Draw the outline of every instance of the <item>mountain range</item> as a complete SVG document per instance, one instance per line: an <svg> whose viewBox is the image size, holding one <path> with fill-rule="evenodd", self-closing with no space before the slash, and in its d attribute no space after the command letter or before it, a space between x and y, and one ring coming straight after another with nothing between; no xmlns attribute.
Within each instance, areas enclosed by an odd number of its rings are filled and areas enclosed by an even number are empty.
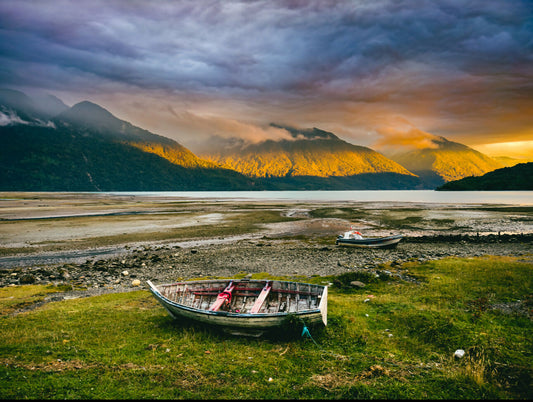
<svg viewBox="0 0 533 402"><path fill-rule="evenodd" d="M4 145L0 151L0 190L7 191L178 191L201 190L303 190L410 189L433 188L448 181L472 175L481 175L502 166L500 163L464 145L449 141L442 137L435 137L434 147L389 158L369 148L348 143L332 133L316 128L304 129L272 124L288 133L287 139L248 144L238 139L213 138L213 142L217 141L217 151L197 155L174 140L150 132L118 118L97 104L85 101L70 107L54 96L30 97L19 91L0 89L0 139Z"/></svg>

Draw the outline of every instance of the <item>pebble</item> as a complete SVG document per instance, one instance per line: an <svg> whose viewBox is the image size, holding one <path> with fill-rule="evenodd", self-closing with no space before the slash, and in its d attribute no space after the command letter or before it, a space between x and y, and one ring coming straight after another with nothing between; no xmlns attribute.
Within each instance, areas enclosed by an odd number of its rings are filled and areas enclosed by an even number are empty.
<svg viewBox="0 0 533 402"><path fill-rule="evenodd" d="M406 262L416 261L422 257L427 260L445 258L449 256L472 257L472 247L467 247L456 241L437 241L429 236L425 239L407 238L393 250L381 249L371 250L332 246L325 249L323 244L291 239L261 239L262 247L256 247L257 241L248 240L222 244L213 244L194 249L194 253L182 253L168 247L136 249L131 247L126 254L111 258L97 260L89 259L84 262L63 264L58 262L38 266L34 261L11 268L0 269L0 287L13 286L26 283L39 284L60 284L71 285L74 289L91 288L97 284L101 291L128 291L128 285L137 287L148 279L157 284L184 279L213 276L230 277L243 273L251 274L267 272L275 276L298 275L309 276L327 276L359 271L381 276L386 275L402 280L416 282L401 265ZM533 236L522 236L509 241L475 241L475 253L481 255L518 256L531 261L530 249ZM132 282L123 281L127 276Z"/></svg>

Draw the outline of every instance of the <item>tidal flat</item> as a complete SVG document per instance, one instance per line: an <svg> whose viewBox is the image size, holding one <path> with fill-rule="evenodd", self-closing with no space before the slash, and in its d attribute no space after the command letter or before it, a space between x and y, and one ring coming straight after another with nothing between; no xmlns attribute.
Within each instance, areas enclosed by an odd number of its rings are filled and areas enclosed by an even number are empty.
<svg viewBox="0 0 533 402"><path fill-rule="evenodd" d="M274 275L301 275L305 277L342 274L354 270L374 270L386 267L401 274L402 264L411 261L421 262L449 257L513 256L532 261L533 207L503 205L396 202L312 202L267 200L195 199L183 197L134 195L116 195L104 193L0 193L0 287L27 283L44 284L64 283L96 292L113 292L131 289L132 278L139 279L143 288L146 280L167 281L208 276L230 277L240 273L266 273ZM368 237L400 233L405 236L395 250L361 250L335 246L335 238L352 226ZM121 275L126 270L130 276Z"/></svg>

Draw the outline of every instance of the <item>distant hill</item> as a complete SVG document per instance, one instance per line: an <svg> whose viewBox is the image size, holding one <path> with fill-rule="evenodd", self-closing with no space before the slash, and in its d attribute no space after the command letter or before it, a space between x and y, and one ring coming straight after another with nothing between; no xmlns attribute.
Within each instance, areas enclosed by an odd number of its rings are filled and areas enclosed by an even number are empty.
<svg viewBox="0 0 533 402"><path fill-rule="evenodd" d="M521 163L524 163L533 162L533 158L524 159L510 158L512 157L502 156L494 156L491 158L495 160L498 162L504 167L511 167Z"/></svg>
<svg viewBox="0 0 533 402"><path fill-rule="evenodd" d="M479 177L467 177L456 181L452 181L438 187L437 190L442 191L497 191L512 190L516 191L525 190L533 190L533 162L516 164L515 166L498 169L487 173Z"/></svg>
<svg viewBox="0 0 533 402"><path fill-rule="evenodd" d="M259 143L245 144L234 139L225 141L218 139L217 150L199 154L202 158L211 161L229 169L235 170L249 177L263 179L267 186L288 188L323 189L344 189L365 188L382 189L415 188L419 183L418 178L402 166L372 149L347 143L331 133L317 128L307 129L299 129L277 125L272 125L286 130L292 139L268 140Z"/></svg>
<svg viewBox="0 0 533 402"><path fill-rule="evenodd" d="M390 156L391 158L417 175L431 187L435 187L449 181L457 180L469 176L479 176L496 169L503 167L501 163L465 145L455 142L450 141L443 137L435 137L432 141L435 148L428 148L418 149L403 153Z"/></svg>

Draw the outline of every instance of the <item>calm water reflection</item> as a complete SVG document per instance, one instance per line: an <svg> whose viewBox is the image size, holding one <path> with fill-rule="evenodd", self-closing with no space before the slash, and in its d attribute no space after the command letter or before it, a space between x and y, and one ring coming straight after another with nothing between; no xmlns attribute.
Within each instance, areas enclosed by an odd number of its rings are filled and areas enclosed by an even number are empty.
<svg viewBox="0 0 533 402"><path fill-rule="evenodd" d="M258 200L314 201L319 202L338 201L361 202L411 202L457 204L498 204L533 205L533 191L460 191L454 192L448 191L418 190L358 190L354 191L238 191L162 192L111 192L107 194L136 195L163 197L198 199Z"/></svg>

